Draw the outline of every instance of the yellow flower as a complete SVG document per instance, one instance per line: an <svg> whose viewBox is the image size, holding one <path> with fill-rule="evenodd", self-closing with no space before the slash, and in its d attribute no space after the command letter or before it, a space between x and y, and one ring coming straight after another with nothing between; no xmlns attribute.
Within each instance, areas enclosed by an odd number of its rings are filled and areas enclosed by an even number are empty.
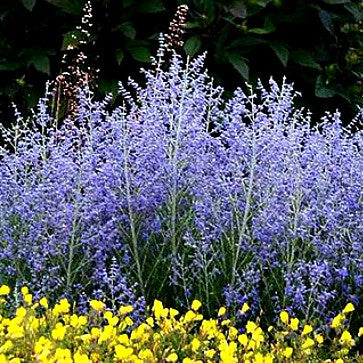
<svg viewBox="0 0 363 363"><path fill-rule="evenodd" d="M117 339L120 344L121 342L121 344L126 346L130 344L130 340L127 334L121 334Z"/></svg>
<svg viewBox="0 0 363 363"><path fill-rule="evenodd" d="M16 316L20 318L24 318L26 315L27 311L24 307L20 306L22 307L17 308L16 312Z"/></svg>
<svg viewBox="0 0 363 363"><path fill-rule="evenodd" d="M96 327L92 327L91 329L91 333L92 337L97 338L100 336L101 332L101 330L100 329Z"/></svg>
<svg viewBox="0 0 363 363"><path fill-rule="evenodd" d="M99 312L103 310L105 306L106 305L102 302L97 300L91 300L90 303L91 308L97 312Z"/></svg>
<svg viewBox="0 0 363 363"><path fill-rule="evenodd" d="M129 313L133 312L133 307L130 305L126 305L128 306L121 306L119 309L120 316L121 315L125 315Z"/></svg>
<svg viewBox="0 0 363 363"><path fill-rule="evenodd" d="M191 309L195 311L199 310L200 306L201 308L202 303L198 300L195 300L192 302Z"/></svg>
<svg viewBox="0 0 363 363"><path fill-rule="evenodd" d="M281 320L284 324L288 324L289 320L289 316L288 312L284 311L281 311L280 314L280 318Z"/></svg>
<svg viewBox="0 0 363 363"><path fill-rule="evenodd" d="M343 314L345 314L351 312L355 310L354 305L352 303L348 303L343 310Z"/></svg>
<svg viewBox="0 0 363 363"><path fill-rule="evenodd" d="M225 315L226 313L226 308L225 307L221 307L218 312L218 315L219 317Z"/></svg>
<svg viewBox="0 0 363 363"><path fill-rule="evenodd" d="M238 336L238 341L245 347L247 346L248 342L248 338L246 334L242 334Z"/></svg>
<svg viewBox="0 0 363 363"><path fill-rule="evenodd" d="M254 363L264 363L264 357L261 353L257 353L256 355L255 353L254 359Z"/></svg>
<svg viewBox="0 0 363 363"><path fill-rule="evenodd" d="M151 327L155 326L154 325L154 319L152 317L148 317L146 320L147 324Z"/></svg>
<svg viewBox="0 0 363 363"><path fill-rule="evenodd" d="M30 305L31 303L32 305L32 298L33 298L32 294L25 294L23 298L24 302L25 302Z"/></svg>
<svg viewBox="0 0 363 363"><path fill-rule="evenodd" d="M125 360L130 357L133 353L133 349L130 347L126 347L120 344L119 344L115 346L115 356L116 358L121 360Z"/></svg>
<svg viewBox="0 0 363 363"><path fill-rule="evenodd" d="M297 318L292 318L290 324L291 329L294 331L298 330L299 324L299 319Z"/></svg>
<svg viewBox="0 0 363 363"><path fill-rule="evenodd" d="M104 317L107 321L109 325L113 326L117 325L117 324L119 320L119 319L117 316L113 316L112 312L108 311L106 313L105 311Z"/></svg>
<svg viewBox="0 0 363 363"><path fill-rule="evenodd" d="M70 309L70 305L67 299L64 298L60 300L58 304L55 305L53 310L52 313L55 316L57 316L62 313L68 313L69 309Z"/></svg>
<svg viewBox="0 0 363 363"><path fill-rule="evenodd" d="M363 335L363 327L360 327L359 330L358 335L359 337Z"/></svg>
<svg viewBox="0 0 363 363"><path fill-rule="evenodd" d="M235 340L238 334L238 330L236 328L232 326L233 327L229 327L229 332L228 336L230 340Z"/></svg>
<svg viewBox="0 0 363 363"><path fill-rule="evenodd" d="M292 356L293 352L293 348L291 347L286 347L284 351L283 352L283 356L287 358L290 358Z"/></svg>
<svg viewBox="0 0 363 363"><path fill-rule="evenodd" d="M162 302L156 299L155 300L153 306L154 315L156 319L160 319L160 317L162 317L164 313L164 310Z"/></svg>
<svg viewBox="0 0 363 363"><path fill-rule="evenodd" d="M340 358L336 360L335 363L344 363L344 360Z"/></svg>
<svg viewBox="0 0 363 363"><path fill-rule="evenodd" d="M23 296L28 294L29 292L29 291L28 287L24 286L21 288L21 292Z"/></svg>
<svg viewBox="0 0 363 363"><path fill-rule="evenodd" d="M106 325L101 333L99 338L98 340L98 344L100 344L108 340L112 340L114 337L116 333L116 329L110 325Z"/></svg>
<svg viewBox="0 0 363 363"><path fill-rule="evenodd" d="M250 321L248 321L246 325L247 334L248 333L253 333L253 332L257 327L257 326L254 322Z"/></svg>
<svg viewBox="0 0 363 363"><path fill-rule="evenodd" d="M337 316L333 318L331 325L332 328L336 328L340 327L344 320L344 315L340 314L337 315Z"/></svg>
<svg viewBox="0 0 363 363"><path fill-rule="evenodd" d="M69 349L57 348L54 357L56 362L60 362L64 363L67 362L72 363L71 355L71 351Z"/></svg>
<svg viewBox="0 0 363 363"><path fill-rule="evenodd" d="M184 319L186 323L193 321L196 317L196 314L192 311L188 311L185 315Z"/></svg>
<svg viewBox="0 0 363 363"><path fill-rule="evenodd" d="M324 338L321 334L317 334L315 337L315 340L319 343L317 344L322 344L324 342Z"/></svg>
<svg viewBox="0 0 363 363"><path fill-rule="evenodd" d="M88 357L87 354L83 354L78 351L73 355L74 363L91 363L91 361Z"/></svg>
<svg viewBox="0 0 363 363"><path fill-rule="evenodd" d="M173 318L179 314L179 311L175 309L170 308L170 317Z"/></svg>
<svg viewBox="0 0 363 363"><path fill-rule="evenodd" d="M13 344L11 340L6 340L4 344L1 346L0 347L0 353L5 353L10 350L13 346Z"/></svg>
<svg viewBox="0 0 363 363"><path fill-rule="evenodd" d="M177 362L178 358L177 354L176 353L172 353L167 357L166 358L166 362Z"/></svg>
<svg viewBox="0 0 363 363"><path fill-rule="evenodd" d="M302 332L302 335L306 335L313 331L313 329L311 325L305 325Z"/></svg>
<svg viewBox="0 0 363 363"><path fill-rule="evenodd" d="M244 314L250 309L249 305L245 302L242 307L241 312L243 314Z"/></svg>
<svg viewBox="0 0 363 363"><path fill-rule="evenodd" d="M0 296L4 295L8 295L10 292L10 288L6 285L1 285L0 290Z"/></svg>
<svg viewBox="0 0 363 363"><path fill-rule="evenodd" d="M13 358L8 362L11 363L21 363L21 362L20 358Z"/></svg>
<svg viewBox="0 0 363 363"><path fill-rule="evenodd" d="M209 349L205 351L204 354L206 358L212 359L216 352L214 349Z"/></svg>
<svg viewBox="0 0 363 363"><path fill-rule="evenodd" d="M39 300L39 304L46 309L48 308L48 302L47 298L43 297Z"/></svg>
<svg viewBox="0 0 363 363"><path fill-rule="evenodd" d="M147 361L153 359L154 356L151 350L149 349L143 349L139 352L138 357L144 361Z"/></svg>
<svg viewBox="0 0 363 363"><path fill-rule="evenodd" d="M342 344L352 344L352 345L354 344L354 340L353 340L351 335L349 331L345 330L342 334L340 340Z"/></svg>
<svg viewBox="0 0 363 363"><path fill-rule="evenodd" d="M303 348L301 349L307 349L313 346L314 346L315 343L313 339L309 338L307 338L303 343L301 347Z"/></svg>
<svg viewBox="0 0 363 363"><path fill-rule="evenodd" d="M19 339L24 337L24 328L21 326L17 325L13 324L15 325L10 325L8 328L8 337L11 339Z"/></svg>
<svg viewBox="0 0 363 363"><path fill-rule="evenodd" d="M201 346L201 342L196 338L194 338L191 343L191 348L193 352L196 352L199 348Z"/></svg>
<svg viewBox="0 0 363 363"><path fill-rule="evenodd" d="M86 325L88 320L87 318L88 317L84 315L80 315L78 318L78 326L82 326Z"/></svg>
<svg viewBox="0 0 363 363"><path fill-rule="evenodd" d="M51 334L53 339L55 340L59 340L59 341L63 340L66 332L66 328L62 323L58 322L55 327L52 331Z"/></svg>
<svg viewBox="0 0 363 363"><path fill-rule="evenodd" d="M128 315L125 319L125 322L127 326L132 326L133 325L133 321Z"/></svg>

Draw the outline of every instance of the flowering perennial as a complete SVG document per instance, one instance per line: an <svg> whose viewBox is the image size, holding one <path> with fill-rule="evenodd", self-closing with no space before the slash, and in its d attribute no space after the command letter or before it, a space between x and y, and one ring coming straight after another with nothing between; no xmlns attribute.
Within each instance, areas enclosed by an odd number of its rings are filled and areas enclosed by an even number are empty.
<svg viewBox="0 0 363 363"><path fill-rule="evenodd" d="M301 317L323 317L341 309L346 300L357 304L362 294L363 274L363 131L351 133L343 129L338 113L328 116L314 128L309 114L294 108L293 101L296 96L292 86L284 81L280 87L271 78L268 90L260 84L256 91L237 89L231 99L226 101L221 87L214 86L203 66L205 55L185 62L175 53L168 69L144 70L145 86L130 80L130 92L120 84L121 106L112 108L110 96L101 102L95 101L87 87L80 90L77 113L60 122L48 113L47 99L41 99L33 119L25 121L17 113L17 122L12 130L1 130L5 145L0 151L0 282L14 287L28 284L37 299L51 290L53 301L62 296L86 308L88 299L105 300L108 307L114 308L119 304L134 305L136 317L146 304L161 296L177 307L189 306L191 296L197 296L203 301L209 314L222 304L236 309L249 300L252 314L262 308L272 316L284 308L300 312ZM362 315L359 305L356 314Z"/></svg>
<svg viewBox="0 0 363 363"><path fill-rule="evenodd" d="M352 350L363 334L363 327L359 328L358 336L354 336L347 330L346 317L354 306L350 303L340 314L343 318L342 322L335 327L331 321L324 327L314 327L289 316L285 310L280 313L280 319L275 326L269 326L265 332L257 322L249 321L245 324L234 317L229 318L225 307L220 308L217 319L205 319L202 314L203 307L200 301L194 299L189 310L184 315L172 308L165 308L161 301L155 299L151 314L138 324L134 323L129 315L134 309L129 305L119 306L116 313L107 310L103 301L91 300L86 314L79 314L70 305L66 299L61 299L51 309L46 298L42 297L39 301L33 300L27 289L22 290L23 303L10 313L8 306L11 300L6 286L1 286L2 298L0 304L0 362L78 363L97 362L180 362L184 363L219 362L231 363L236 362L254 363L287 362L354 362L363 358Z"/></svg>

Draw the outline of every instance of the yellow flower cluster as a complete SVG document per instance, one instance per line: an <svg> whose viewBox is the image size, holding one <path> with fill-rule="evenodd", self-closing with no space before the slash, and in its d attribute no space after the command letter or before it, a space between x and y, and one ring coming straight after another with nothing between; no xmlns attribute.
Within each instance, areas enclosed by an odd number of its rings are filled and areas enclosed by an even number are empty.
<svg viewBox="0 0 363 363"><path fill-rule="evenodd" d="M271 326L264 332L257 322L249 321L240 328L238 319L227 317L227 310L224 306L219 309L216 319L205 319L201 313L202 305L200 301L194 300L189 311L181 315L177 310L165 308L161 301L155 300L150 314L141 324L135 325L129 315L133 310L132 306L120 306L117 315L107 310L103 302L95 300L90 301L90 312L86 315L77 315L66 299L62 299L51 309L45 296L36 302L25 286L22 290L23 304L11 315L6 303L11 290L3 284L0 288L0 355L0 363L38 362L44 363L135 362L178 362L187 363L220 362L231 363L235 362L258 363L323 361L340 363L354 361L363 357L350 356L350 349L358 342L359 336L354 338L344 325L346 315L355 309L351 303L331 322L329 337L325 336L311 325L300 322L297 318L293 318L285 311L280 312L280 319L276 327ZM246 302L241 308L242 315L250 309ZM363 328L360 328L358 336L363 335Z"/></svg>

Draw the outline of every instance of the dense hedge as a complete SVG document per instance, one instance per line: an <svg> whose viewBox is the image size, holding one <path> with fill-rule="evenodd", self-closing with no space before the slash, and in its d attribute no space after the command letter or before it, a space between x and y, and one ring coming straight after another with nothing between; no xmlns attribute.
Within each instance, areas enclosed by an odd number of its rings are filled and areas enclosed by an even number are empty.
<svg viewBox="0 0 363 363"><path fill-rule="evenodd" d="M197 0L185 1L190 7L184 52L192 55L203 50L209 51L209 67L213 76L228 89L233 89L245 80L255 83L258 77L266 80L272 74L276 79L285 75L305 94L305 104L320 116L322 100L326 109L339 107L349 117L356 112L355 105L361 103L362 87L362 44L360 26L362 19L361 5L354 1L345 0L295 1L273 0L240 0L232 1ZM44 91L44 81L49 78L53 79L60 71L62 53L71 40L71 35L80 21L84 0L2 0L0 6L0 101L2 105L0 112L0 121L8 120L12 112L10 104L14 100L23 111L34 105ZM157 34L165 31L177 5L177 1L147 0L100 1L93 0L94 16L93 42L89 50L93 57L92 63L101 69L98 84L101 92L115 90L117 81L135 73L142 63L149 62L149 55L154 54L157 46Z"/></svg>

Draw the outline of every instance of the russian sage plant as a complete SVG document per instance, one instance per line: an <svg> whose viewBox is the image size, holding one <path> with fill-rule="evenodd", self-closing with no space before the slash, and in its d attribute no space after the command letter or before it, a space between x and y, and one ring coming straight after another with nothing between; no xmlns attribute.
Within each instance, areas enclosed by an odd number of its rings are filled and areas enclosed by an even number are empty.
<svg viewBox="0 0 363 363"><path fill-rule="evenodd" d="M261 309L268 312L285 308L298 312L308 318L332 314L348 300L357 303L362 298L363 270L363 131L349 132L342 127L338 112L330 115L313 127L310 114L294 107L295 93L292 86L283 81L281 86L271 79L267 90L260 84L258 88L237 89L232 98L226 101L221 87L215 86L203 67L205 55L186 62L178 55L174 55L168 69L143 70L145 85L139 85L130 79L130 91L121 85L122 106L111 108L109 96L102 102L96 101L87 87L80 89L78 113L59 124L48 112L46 99L40 100L38 110L31 121L23 121L19 114L13 130L2 130L6 146L1 149L0 170L0 283L31 286L37 295L53 291L55 296L64 295L82 301L92 297L107 300L111 307L120 303L134 303L141 312L145 300L162 299L169 304L184 306L194 298L201 299L208 313L218 305L239 306L247 301L254 311Z"/></svg>

